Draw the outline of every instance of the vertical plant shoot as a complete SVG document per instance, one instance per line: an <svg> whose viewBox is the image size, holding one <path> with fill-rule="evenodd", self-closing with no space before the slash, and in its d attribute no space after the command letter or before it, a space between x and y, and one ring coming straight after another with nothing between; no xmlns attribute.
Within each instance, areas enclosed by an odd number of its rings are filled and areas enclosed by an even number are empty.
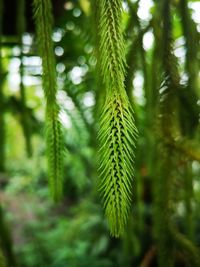
<svg viewBox="0 0 200 267"><path fill-rule="evenodd" d="M34 0L34 15L36 27L38 42L39 50L42 60L43 73L42 78L43 84L43 88L46 100L46 140L48 163L49 182L52 195L54 200L57 201L61 198L62 194L63 172L63 139L60 121L59 120L59 107L56 98L57 89L56 80L55 55L54 54L52 38L52 22L53 22L51 0Z"/></svg>
<svg viewBox="0 0 200 267"><path fill-rule="evenodd" d="M106 95L105 103L102 108L100 119L99 141L100 145L100 170L101 184L100 188L103 198L105 213L109 224L111 235L117 237L121 235L124 231L128 216L130 211L133 173L133 161L134 157L133 150L135 143L137 132L133 116L133 111L128 99L124 86L125 70L125 65L124 44L121 26L122 0L102 0L98 2L98 8L100 13L99 20L99 62L105 87Z"/></svg>

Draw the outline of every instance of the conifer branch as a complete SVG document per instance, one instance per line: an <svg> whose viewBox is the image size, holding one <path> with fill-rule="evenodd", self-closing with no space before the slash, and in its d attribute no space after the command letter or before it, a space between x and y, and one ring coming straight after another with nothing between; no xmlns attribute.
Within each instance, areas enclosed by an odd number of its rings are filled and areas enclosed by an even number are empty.
<svg viewBox="0 0 200 267"><path fill-rule="evenodd" d="M63 173L63 138L60 121L59 120L59 107L56 100L57 87L56 82L55 58L54 54L52 38L52 26L53 22L51 0L34 0L34 15L36 26L38 42L39 50L42 60L43 73L42 77L43 83L43 88L46 100L46 140L48 162L49 182L52 195L55 201L58 201L62 195Z"/></svg>
<svg viewBox="0 0 200 267"><path fill-rule="evenodd" d="M98 1L100 13L99 20L100 20L99 37L100 42L99 49L100 67L106 89L106 98L100 118L99 142L100 144L100 169L101 185L100 189L103 197L105 213L110 227L111 234L116 237L122 234L124 230L130 210L133 173L133 157L134 159L133 149L135 145L135 140L137 133L133 116L133 112L130 104L128 100L124 86L125 68L124 42L121 27L121 20L122 4L121 0L103 0Z"/></svg>

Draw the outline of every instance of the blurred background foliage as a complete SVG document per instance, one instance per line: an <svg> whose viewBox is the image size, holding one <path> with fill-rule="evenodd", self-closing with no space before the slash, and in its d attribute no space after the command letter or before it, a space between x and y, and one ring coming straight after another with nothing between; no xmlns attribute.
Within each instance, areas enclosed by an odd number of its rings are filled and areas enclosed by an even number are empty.
<svg viewBox="0 0 200 267"><path fill-rule="evenodd" d="M65 0L53 1L54 20L53 37L55 50L58 91L58 98L61 108L60 118L64 129L65 147L64 198L60 204L54 204L49 195L46 164L44 136L44 111L45 103L41 83L41 62L35 40L31 6L31 1L22 1L0 0L0 158L0 242L2 250L0 257L0 266L14 267L18 266L31 267L45 266L60 267L77 267L168 266L200 266L198 245L200 246L200 141L199 136L200 86L199 70L200 56L200 1L174 0L168 1L169 12L160 8L166 0L123 0L123 26L126 45L127 63L126 89L130 100L134 107L137 126L139 131L135 163L134 198L131 216L124 236L119 239L111 238L103 213L98 191L96 130L98 126L99 103L103 101L101 86L101 78L96 70L96 57L95 46L96 38L94 6L87 0ZM165 90L167 78L176 76L173 86L178 88L173 96L165 101L160 97ZM171 31L170 53L165 55L168 40L163 38L163 32ZM173 263L162 263L159 249L163 249L166 257L173 258ZM159 102L169 103L163 108L159 108ZM166 148L158 152L158 143ZM168 213L165 217L165 208Z"/></svg>

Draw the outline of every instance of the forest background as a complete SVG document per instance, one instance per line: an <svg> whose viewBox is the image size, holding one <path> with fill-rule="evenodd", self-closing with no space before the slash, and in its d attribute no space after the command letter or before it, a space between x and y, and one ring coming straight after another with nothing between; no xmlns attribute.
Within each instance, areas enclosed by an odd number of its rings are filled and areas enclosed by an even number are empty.
<svg viewBox="0 0 200 267"><path fill-rule="evenodd" d="M95 267L154 266L166 267L179 266L200 266L200 128L199 124L200 104L200 79L199 74L200 52L200 1L187 0L128 0L122 1L123 8L121 25L124 35L126 59L125 89L134 111L135 121L138 131L135 154L133 189L133 199L130 216L123 235L118 239L111 237L98 189L99 179L97 170L98 152L97 135L99 119L99 110L104 98L104 89L98 67L98 27L96 2L86 0L68 1L62 0L52 1L54 22L52 35L56 64L57 99L60 106L59 115L64 134L64 158L63 199L57 204L52 200L48 186L48 176L45 137L45 99L42 87L42 63L35 35L32 1L18 0L0 0L0 201L0 266L25 267L82 267L91 266Z"/></svg>

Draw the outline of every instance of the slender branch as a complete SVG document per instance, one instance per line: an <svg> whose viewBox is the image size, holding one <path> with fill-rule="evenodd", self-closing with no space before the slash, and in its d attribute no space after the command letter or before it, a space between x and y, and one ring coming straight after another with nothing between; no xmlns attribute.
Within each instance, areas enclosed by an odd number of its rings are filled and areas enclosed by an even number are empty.
<svg viewBox="0 0 200 267"><path fill-rule="evenodd" d="M141 267L146 267L151 266L151 264L156 255L156 247L154 246L152 246L147 252L144 257L140 266Z"/></svg>
<svg viewBox="0 0 200 267"><path fill-rule="evenodd" d="M59 118L59 114L60 108L57 102L56 96L57 94L57 84L56 77L55 58L52 37L52 26L53 22L52 9L52 5L50 0L34 0L34 15L37 33L38 40L39 50L42 60L43 73L42 77L43 85L46 101L46 140L48 163L48 169L50 190L54 200L57 201L62 197L63 189L63 162L64 152L63 135L61 125Z"/></svg>

